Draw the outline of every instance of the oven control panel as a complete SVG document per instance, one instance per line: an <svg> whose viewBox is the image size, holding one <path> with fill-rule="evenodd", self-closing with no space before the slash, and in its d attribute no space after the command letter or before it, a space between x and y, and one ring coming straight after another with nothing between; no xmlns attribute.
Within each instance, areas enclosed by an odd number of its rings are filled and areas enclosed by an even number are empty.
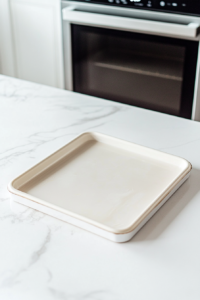
<svg viewBox="0 0 200 300"><path fill-rule="evenodd" d="M77 1L85 2L103 4L111 5L116 6L120 6L139 9L154 10L164 12L168 12L181 13L193 15L200 15L200 0L79 0Z"/></svg>

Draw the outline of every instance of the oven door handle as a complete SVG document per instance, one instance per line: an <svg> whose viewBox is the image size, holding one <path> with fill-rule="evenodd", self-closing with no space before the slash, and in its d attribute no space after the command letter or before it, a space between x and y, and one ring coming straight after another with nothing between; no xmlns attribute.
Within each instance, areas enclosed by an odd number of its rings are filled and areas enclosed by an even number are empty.
<svg viewBox="0 0 200 300"><path fill-rule="evenodd" d="M151 34L176 37L185 38L193 38L197 37L199 30L200 24L196 23L191 23L184 25L185 24L167 23L158 21L154 21L124 17L109 15L94 13L80 11L76 11L76 6L70 6L62 9L63 15L63 20L73 24L86 25L97 27L100 27L113 29L126 31L139 32Z"/></svg>

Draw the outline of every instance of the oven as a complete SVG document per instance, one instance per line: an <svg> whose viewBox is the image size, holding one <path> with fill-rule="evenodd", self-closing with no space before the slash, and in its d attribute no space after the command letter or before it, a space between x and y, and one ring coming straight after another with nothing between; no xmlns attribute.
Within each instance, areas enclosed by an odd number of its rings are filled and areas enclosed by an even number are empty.
<svg viewBox="0 0 200 300"><path fill-rule="evenodd" d="M200 83L199 79L200 59L199 51L200 1L188 0L151 1L147 0L97 0L92 1L62 1L62 8L65 72L65 88L77 92L165 113L181 117L200 121Z"/></svg>

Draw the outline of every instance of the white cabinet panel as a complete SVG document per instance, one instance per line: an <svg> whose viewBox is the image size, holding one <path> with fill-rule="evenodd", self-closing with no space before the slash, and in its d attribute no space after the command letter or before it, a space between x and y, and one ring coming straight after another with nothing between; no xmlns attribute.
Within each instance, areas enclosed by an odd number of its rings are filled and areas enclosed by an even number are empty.
<svg viewBox="0 0 200 300"><path fill-rule="evenodd" d="M9 9L13 49L15 76L19 78L40 83L62 88L64 87L63 72L62 34L61 27L61 17L60 0L7 0L9 3Z"/></svg>
<svg viewBox="0 0 200 300"><path fill-rule="evenodd" d="M14 50L13 46L12 31L12 26L10 16L10 11L9 0L0 0L0 73L1 73L8 76L16 76L15 67Z"/></svg>

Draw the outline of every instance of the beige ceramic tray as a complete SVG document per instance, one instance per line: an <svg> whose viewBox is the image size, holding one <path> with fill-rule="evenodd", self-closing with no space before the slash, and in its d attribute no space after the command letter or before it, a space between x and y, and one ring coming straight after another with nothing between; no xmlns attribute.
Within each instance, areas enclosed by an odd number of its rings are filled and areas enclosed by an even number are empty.
<svg viewBox="0 0 200 300"><path fill-rule="evenodd" d="M170 197L189 176L191 169L191 164L184 159L101 134L91 132L82 134L53 154L11 182L8 186L14 200L65 221L90 231L113 241L120 242L128 241Z"/></svg>

